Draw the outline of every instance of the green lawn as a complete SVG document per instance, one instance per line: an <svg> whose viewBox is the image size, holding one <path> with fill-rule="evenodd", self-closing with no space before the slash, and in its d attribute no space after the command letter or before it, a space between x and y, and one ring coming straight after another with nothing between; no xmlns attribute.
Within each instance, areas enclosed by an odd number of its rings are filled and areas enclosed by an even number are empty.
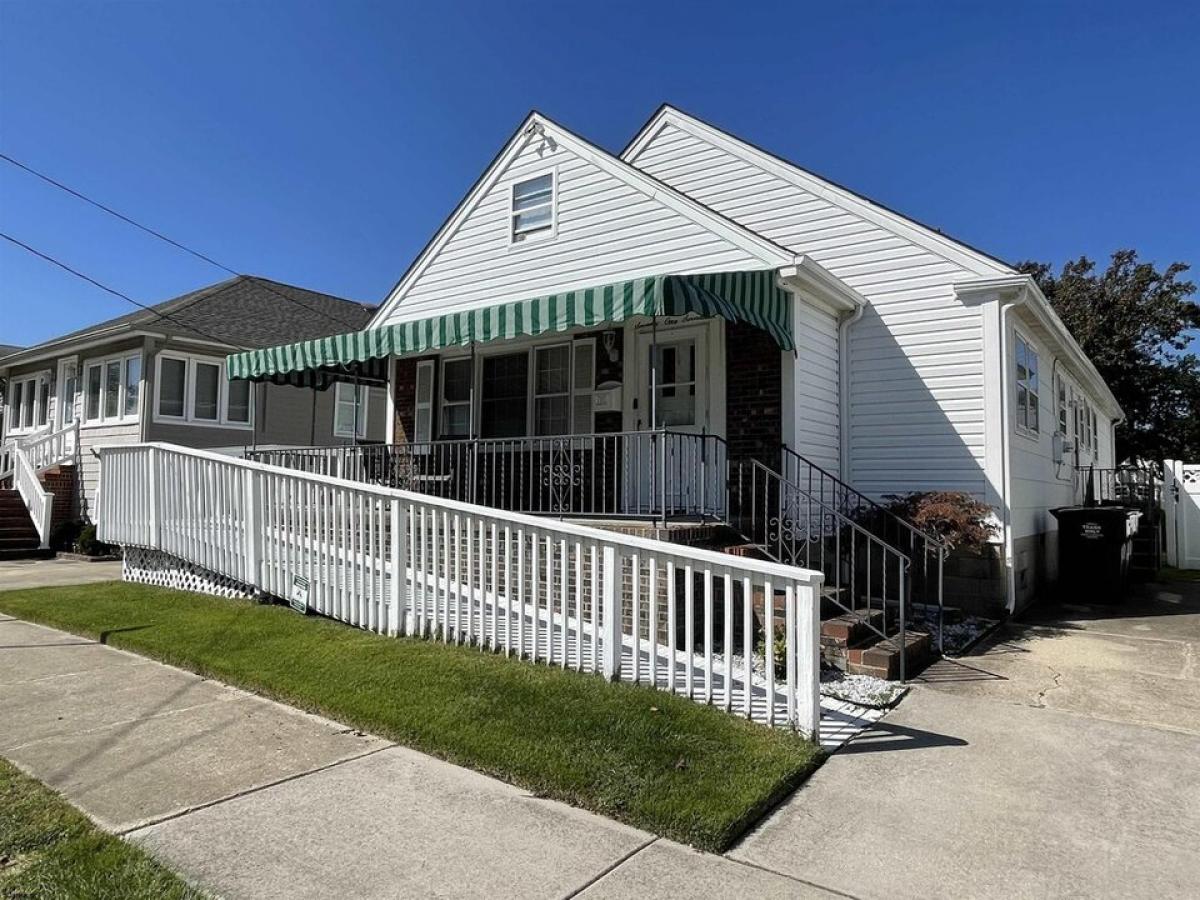
<svg viewBox="0 0 1200 900"><path fill-rule="evenodd" d="M0 758L0 898L108 898L162 900L174 898L198 898L202 896L138 848L93 826L90 821L55 793Z"/></svg>
<svg viewBox="0 0 1200 900"><path fill-rule="evenodd" d="M0 612L85 635L261 693L552 797L707 850L722 851L818 765L822 755L816 745L786 731L768 729L673 695L469 649L415 639L385 638L312 616L304 618L289 609L118 583L0 593Z"/></svg>

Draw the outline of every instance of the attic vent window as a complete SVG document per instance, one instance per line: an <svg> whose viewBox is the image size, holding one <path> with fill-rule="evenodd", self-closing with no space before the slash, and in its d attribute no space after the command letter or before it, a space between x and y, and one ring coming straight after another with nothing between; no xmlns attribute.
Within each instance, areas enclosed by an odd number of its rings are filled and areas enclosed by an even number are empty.
<svg viewBox="0 0 1200 900"><path fill-rule="evenodd" d="M511 243L523 242L535 237L544 237L552 235L554 228L554 174L553 172L515 183L512 188L511 207Z"/></svg>

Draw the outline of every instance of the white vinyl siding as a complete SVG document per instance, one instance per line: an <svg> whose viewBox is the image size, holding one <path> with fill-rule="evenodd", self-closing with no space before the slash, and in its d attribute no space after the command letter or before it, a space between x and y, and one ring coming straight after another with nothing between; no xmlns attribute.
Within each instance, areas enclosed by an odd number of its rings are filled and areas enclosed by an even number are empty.
<svg viewBox="0 0 1200 900"><path fill-rule="evenodd" d="M669 122L630 160L634 165L748 228L800 254L806 254L864 296L869 304L861 320L850 329L847 435L850 471L842 474L858 488L875 495L929 489L968 490L981 497L986 495L985 462L983 327L980 310L964 304L956 296L951 285L978 276L986 264L965 264L934 252L830 198L816 187L811 190ZM797 431L804 435L804 422L797 419ZM993 274L1009 272L997 263ZM838 395L830 386L830 402Z"/></svg>
<svg viewBox="0 0 1200 900"><path fill-rule="evenodd" d="M838 320L833 314L802 301L796 307L796 329L797 351L794 367L794 390L796 441L793 449L827 471L837 474L840 468L839 347Z"/></svg>
<svg viewBox="0 0 1200 900"><path fill-rule="evenodd" d="M761 260L571 151L562 142L540 154L535 139L515 157L401 296L397 307L379 325L575 288L603 284L648 274L763 268ZM510 243L512 186L551 169L555 172L554 239Z"/></svg>

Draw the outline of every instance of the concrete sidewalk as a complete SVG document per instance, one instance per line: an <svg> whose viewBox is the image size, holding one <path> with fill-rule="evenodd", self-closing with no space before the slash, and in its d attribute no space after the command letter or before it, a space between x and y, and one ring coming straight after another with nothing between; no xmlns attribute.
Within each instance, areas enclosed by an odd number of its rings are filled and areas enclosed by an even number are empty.
<svg viewBox="0 0 1200 900"><path fill-rule="evenodd" d="M118 561L86 561L57 557L43 560L0 560L0 591L27 588L74 585L120 580L122 576L122 563Z"/></svg>
<svg viewBox="0 0 1200 900"><path fill-rule="evenodd" d="M189 879L225 897L589 897L834 897L796 877L693 850L560 803L534 797L520 789L256 696L70 634L0 616L0 754L62 793L102 825L140 843Z"/></svg>
<svg viewBox="0 0 1200 900"><path fill-rule="evenodd" d="M798 876L865 898L1041 897L1193 898L1200 878L1200 584L1151 586L1120 607L1064 605L1039 608L1006 628L967 658L941 661L930 668L895 711L832 758L775 813L730 853L734 858Z"/></svg>

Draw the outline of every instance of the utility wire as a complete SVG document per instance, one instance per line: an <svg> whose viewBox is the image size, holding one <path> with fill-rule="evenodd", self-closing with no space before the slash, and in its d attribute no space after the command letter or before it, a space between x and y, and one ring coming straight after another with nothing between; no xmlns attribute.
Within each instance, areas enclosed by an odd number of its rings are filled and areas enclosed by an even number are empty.
<svg viewBox="0 0 1200 900"><path fill-rule="evenodd" d="M0 159L85 202L152 236L169 244L233 276L242 277L243 274L206 255L183 244L154 229L140 223L131 218L10 156L0 152ZM275 289L261 279L254 280L269 292L297 306L324 317L340 326L356 331L360 330L361 325L348 322L319 309L310 306Z"/></svg>
<svg viewBox="0 0 1200 900"><path fill-rule="evenodd" d="M8 234L0 231L0 237L36 256L60 268L92 285L164 320L169 321L208 340L224 345L231 345L242 351L250 349L225 339L219 338L172 317L169 313L164 313L138 301L119 291L110 287Z"/></svg>

